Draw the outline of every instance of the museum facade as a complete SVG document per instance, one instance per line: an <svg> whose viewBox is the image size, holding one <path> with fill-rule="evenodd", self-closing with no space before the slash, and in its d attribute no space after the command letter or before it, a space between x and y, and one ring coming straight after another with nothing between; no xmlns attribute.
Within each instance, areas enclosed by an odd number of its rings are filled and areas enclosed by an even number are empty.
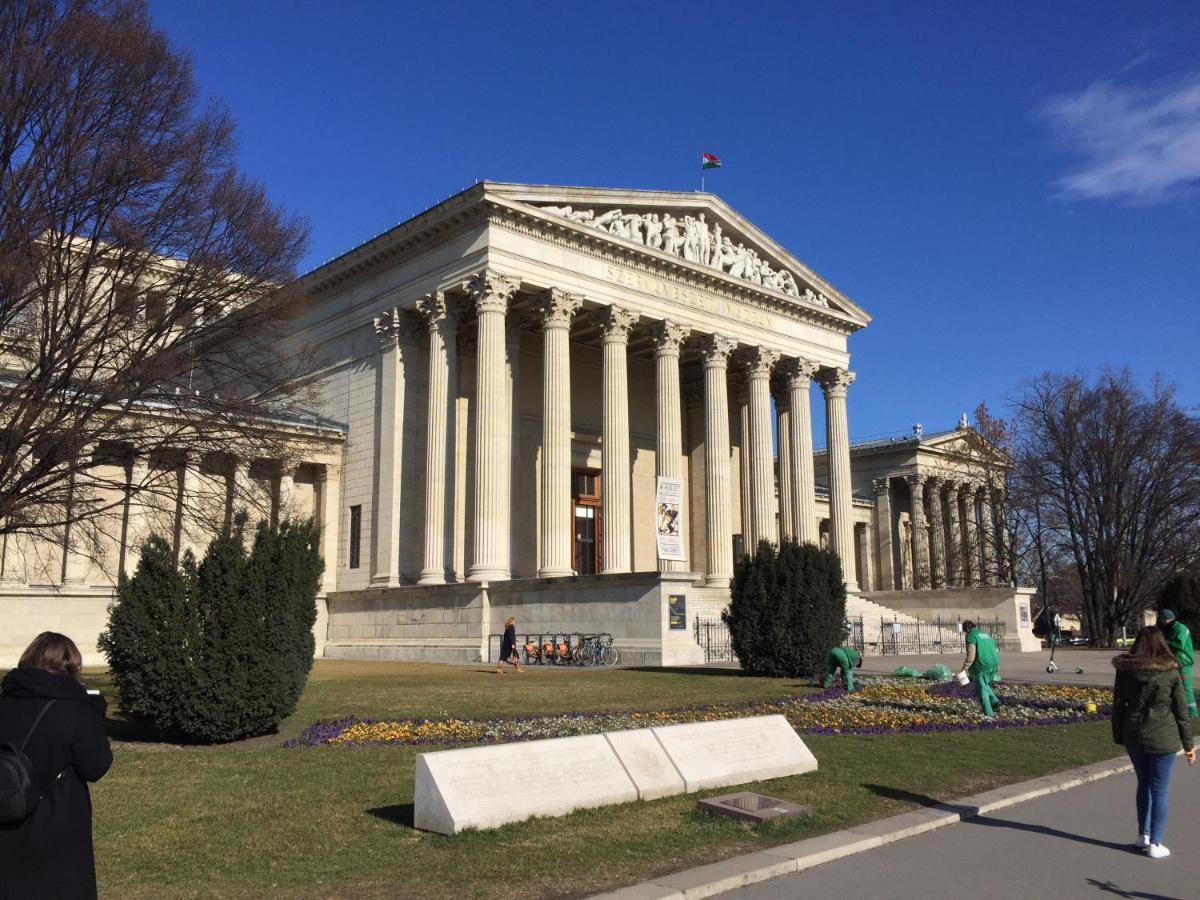
<svg viewBox="0 0 1200 900"><path fill-rule="evenodd" d="M303 480L317 485L295 511L317 513L327 564L317 641L326 657L487 660L508 615L523 633L609 632L627 661L661 665L704 661L691 627L695 617L716 618L727 603L736 556L785 537L826 544L841 557L852 614L920 616L942 606L904 600L915 593L962 612L1002 607L1019 630L1022 595L1011 588L993 483L981 473L970 428L851 448L847 408L856 374L850 369L849 337L871 321L864 310L713 194L601 189L479 182L303 276L306 301L291 330L294 347L314 351L309 384L322 430ZM265 490L276 516L282 494L295 504L297 473L279 471ZM814 452L813 420L823 417L827 447ZM96 597L112 587L97 578Z"/></svg>

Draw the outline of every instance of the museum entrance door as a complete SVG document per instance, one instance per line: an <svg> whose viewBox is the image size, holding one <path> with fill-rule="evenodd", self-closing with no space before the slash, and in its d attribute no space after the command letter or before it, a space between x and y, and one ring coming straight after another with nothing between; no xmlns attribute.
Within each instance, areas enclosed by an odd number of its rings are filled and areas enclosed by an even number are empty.
<svg viewBox="0 0 1200 900"><path fill-rule="evenodd" d="M576 574L583 575L597 574L601 570L602 557L600 520L601 516L600 502L601 479L599 470L581 468L572 470L573 547L572 558Z"/></svg>

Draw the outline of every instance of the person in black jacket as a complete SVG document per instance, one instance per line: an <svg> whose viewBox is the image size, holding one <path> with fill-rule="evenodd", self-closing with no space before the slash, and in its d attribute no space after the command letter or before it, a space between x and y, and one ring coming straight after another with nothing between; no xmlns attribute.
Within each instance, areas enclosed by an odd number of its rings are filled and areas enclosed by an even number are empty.
<svg viewBox="0 0 1200 900"><path fill-rule="evenodd" d="M14 900L41 897L69 900L97 897L92 835L92 812L88 783L99 780L111 766L112 754L103 726L105 705L101 696L91 695L77 678L82 660L77 646L65 635L45 631L34 640L21 657L17 668L8 672L0 684L0 740L19 745L42 709L53 700L24 749L35 769L35 783L43 788L42 797L31 815L18 825L0 827L0 900Z"/></svg>
<svg viewBox="0 0 1200 900"><path fill-rule="evenodd" d="M500 653L497 662L497 674L503 674L502 663L507 662L514 666L518 672L522 671L518 657L514 616L507 619L501 643Z"/></svg>

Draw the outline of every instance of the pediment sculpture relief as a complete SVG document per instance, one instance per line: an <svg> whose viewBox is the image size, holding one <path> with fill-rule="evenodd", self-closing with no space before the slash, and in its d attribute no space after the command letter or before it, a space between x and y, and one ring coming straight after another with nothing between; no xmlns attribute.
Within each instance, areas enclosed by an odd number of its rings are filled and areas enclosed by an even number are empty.
<svg viewBox="0 0 1200 900"><path fill-rule="evenodd" d="M576 209L571 206L543 206L541 210L579 224L701 264L717 269L733 277L776 290L821 307L829 308L829 298L807 286L802 289L791 272L774 268L753 249L724 235L719 221L709 225L704 214L675 216L670 213L624 213L620 208L599 213L590 209Z"/></svg>

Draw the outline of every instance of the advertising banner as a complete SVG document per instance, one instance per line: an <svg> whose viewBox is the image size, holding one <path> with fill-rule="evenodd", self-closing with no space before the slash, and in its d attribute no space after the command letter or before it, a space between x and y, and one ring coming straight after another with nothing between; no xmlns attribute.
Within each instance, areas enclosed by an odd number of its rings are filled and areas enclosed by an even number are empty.
<svg viewBox="0 0 1200 900"><path fill-rule="evenodd" d="M682 538L683 514L683 479L659 476L657 480L656 501L656 531L657 555L659 559L685 561L685 557Z"/></svg>

